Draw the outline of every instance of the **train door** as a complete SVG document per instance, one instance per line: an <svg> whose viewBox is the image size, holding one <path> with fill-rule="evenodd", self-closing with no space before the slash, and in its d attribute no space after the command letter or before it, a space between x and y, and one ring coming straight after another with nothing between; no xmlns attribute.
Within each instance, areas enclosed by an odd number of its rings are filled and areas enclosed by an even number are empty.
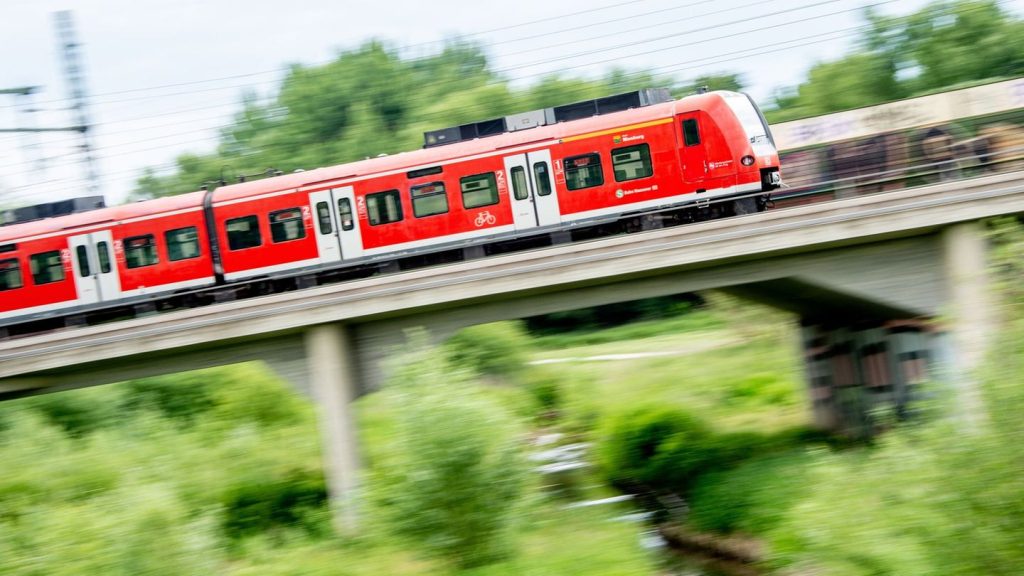
<svg viewBox="0 0 1024 576"><path fill-rule="evenodd" d="M682 158L684 179L689 182L699 182L705 179L707 170L706 157L701 129L697 113L689 113L681 116L681 128L683 140Z"/></svg>
<svg viewBox="0 0 1024 576"><path fill-rule="evenodd" d="M321 263L330 263L337 262L342 259L338 228L337 214L333 207L334 201L330 190L324 190L310 194L310 205L316 221L315 228L319 255Z"/></svg>
<svg viewBox="0 0 1024 576"><path fill-rule="evenodd" d="M363 250L356 210L356 201L352 185L340 188L333 189L332 193L339 223L339 235L343 259L352 259L362 256Z"/></svg>
<svg viewBox="0 0 1024 576"><path fill-rule="evenodd" d="M356 258L362 255L362 244L356 217L354 192L351 186L310 193L310 204L316 219L316 235L321 263L329 263Z"/></svg>
<svg viewBox="0 0 1024 576"><path fill-rule="evenodd" d="M561 220L551 167L550 150L544 150L506 157L504 161L509 183L515 228L521 230L534 227L558 224Z"/></svg>
<svg viewBox="0 0 1024 576"><path fill-rule="evenodd" d="M113 257L113 241L111 232L107 230L79 235L68 238L73 270L79 302L85 304L116 299L120 297L120 281Z"/></svg>

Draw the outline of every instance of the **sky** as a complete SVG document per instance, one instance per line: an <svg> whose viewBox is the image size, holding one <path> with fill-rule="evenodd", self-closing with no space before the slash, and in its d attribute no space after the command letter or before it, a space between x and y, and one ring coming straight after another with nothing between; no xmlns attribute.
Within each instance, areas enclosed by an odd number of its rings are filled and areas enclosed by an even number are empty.
<svg viewBox="0 0 1024 576"><path fill-rule="evenodd" d="M548 73L597 77L612 67L669 73L682 80L714 72L739 72L756 99L763 102L779 87L797 85L813 63L839 57L852 46L863 6L874 3L885 14L905 14L926 5L926 0L567 0L519 0L499 3L468 0L381 0L373 2L234 0L0 0L0 89L39 85L28 109L13 96L0 95L0 128L73 126L53 13L62 10L72 11L81 52L100 187L109 204L122 203L145 167L172 171L175 157L185 152L204 153L215 149L219 127L229 124L245 90L272 96L288 63L313 65L330 61L339 53L375 38L398 48L410 59L437 51L445 39L460 37L483 43L494 67L519 86L528 85ZM31 204L88 195L77 133L51 133L34 135L0 134L0 206ZM1005 0L1004 5L1019 14L1024 13L1024 0Z"/></svg>

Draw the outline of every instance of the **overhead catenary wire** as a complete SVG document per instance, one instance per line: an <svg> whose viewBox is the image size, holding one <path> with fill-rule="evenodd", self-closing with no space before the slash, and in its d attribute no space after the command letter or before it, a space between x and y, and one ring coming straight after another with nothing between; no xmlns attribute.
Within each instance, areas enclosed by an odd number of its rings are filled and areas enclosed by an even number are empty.
<svg viewBox="0 0 1024 576"><path fill-rule="evenodd" d="M779 42L722 54L726 55L745 54L741 58L778 52L785 50L833 40L864 30L867 26L858 26ZM674 64L667 67L672 71L690 69L737 60L739 58L730 58L722 59L715 55L682 62L676 64L696 64L688 67L680 67ZM182 132L100 147L100 151L159 140L177 136L194 134L199 131L194 129ZM779 46L813 38L821 38L823 35L829 37L802 44L793 45L773 50L763 50L764 47ZM219 140L222 136L208 136L189 140L184 143L198 143ZM442 117L445 113L439 113L420 115L414 121L421 122L436 118ZM132 153L179 146L183 144L179 142L166 145L146 148L132 151ZM12 164L0 165L0 168L10 167L21 163L17 162ZM726 36L713 38L705 41L716 40L720 38L734 36L731 34ZM649 72L656 72L662 68L651 68ZM739 34L748 33L752 31L745 31ZM114 157L119 156L115 154L107 157Z"/></svg>
<svg viewBox="0 0 1024 576"><path fill-rule="evenodd" d="M181 82L97 93L93 97L99 97L186 86L265 75L278 74L289 70L290 66L280 66L276 68L199 80ZM556 15L534 20L507 25L480 31L468 35L469 38L545 23L567 17L599 12L645 2L649 0L628 0L598 7ZM648 12L593 24L561 29L546 33L490 43L495 45L532 39L545 36L562 34L567 31L576 30L591 26L602 25L619 21L691 7L695 5L713 2L718 0L699 0L688 4ZM406 49L444 44L445 40L433 40L405 46ZM45 104L71 102L66 97L39 102ZM14 107L11 105L0 105L0 109ZM323 65L332 62L328 61L318 64Z"/></svg>
<svg viewBox="0 0 1024 576"><path fill-rule="evenodd" d="M768 30L836 15L854 10L859 10L859 8L854 9L831 12L810 17L795 21L774 24L698 40L692 41L685 44L669 47L654 49L642 52L633 56L640 56L659 51L692 46L704 43L731 38ZM595 64L607 63L612 60L603 60L596 62L589 62L573 66L564 67L564 70L569 70L591 66ZM527 79L545 75L548 72L541 72L539 73L527 74L508 79L508 81L514 81ZM717 58L717 55L703 58L691 62L705 62L712 59ZM138 141L138 143L150 141L156 139L162 139L170 135L167 135L155 138L149 138ZM735 21L730 23L731 24L748 21L754 19L759 19L759 17L753 17ZM794 40L788 40L784 42L758 46L759 48L792 42ZM667 67L656 67L640 72L655 72ZM755 56L767 52L754 50L749 56ZM844 30L861 30L867 28L863 26L852 28ZM884 4L895 0L884 0L874 5ZM840 0L828 0L818 4L824 4L834 2ZM189 109L189 111L196 111L203 110L204 107ZM189 134L195 132L193 130L178 134ZM429 119L429 116L423 117L421 116L418 120ZM688 68L679 68L677 67L670 70L682 70ZM197 141L206 141L211 138L203 138ZM123 133L131 130L124 130L117 133ZM114 147L119 147L126 144L118 144ZM149 128L139 128L138 130L146 130ZM722 62L733 60L720 60ZM688 30L681 33L688 33Z"/></svg>
<svg viewBox="0 0 1024 576"><path fill-rule="evenodd" d="M603 47L548 59L496 69L490 72L497 74L563 61L569 59L655 42L696 32L701 32L780 15L847 0L819 0L819 1L769 13L750 16L728 22L699 27L691 28L652 38L633 40L627 43ZM144 88L97 94L92 99L92 105L99 107L137 101L230 90L238 90L252 87L253 83L245 83L145 96L134 96L116 99L106 99L102 96L130 93L136 90L149 90ZM590 41L601 37L591 37L568 42L562 42L529 50L525 52L561 47L569 44ZM272 70L249 74L228 76L220 79L232 79L260 74L268 74L286 72L291 68L283 67ZM724 13L731 10L718 10L710 13L693 15L686 19L692 21L706 16ZM846 10L813 17L817 18L861 10L864 8L860 6ZM179 87L193 85L191 82L164 85L164 87ZM882 0L872 3L872 7L894 2L897 0ZM328 75L330 71L312 71L313 75ZM41 103L63 103L66 99L58 99ZM215 82L219 79L195 81L195 83ZM320 64L320 67L329 64L334 60ZM263 83L273 83L273 79ZM560 31L551 33L561 35ZM507 55L520 54L515 52Z"/></svg>

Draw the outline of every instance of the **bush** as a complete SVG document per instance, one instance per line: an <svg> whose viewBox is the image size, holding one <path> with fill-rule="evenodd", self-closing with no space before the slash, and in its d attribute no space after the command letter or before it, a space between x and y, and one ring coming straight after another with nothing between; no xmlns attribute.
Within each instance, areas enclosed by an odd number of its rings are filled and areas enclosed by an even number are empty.
<svg viewBox="0 0 1024 576"><path fill-rule="evenodd" d="M117 415L114 397L108 389L86 389L60 392L33 397L25 400L26 406L42 414L52 423L61 428L68 434L75 437L80 437L113 423Z"/></svg>
<svg viewBox="0 0 1024 576"><path fill-rule="evenodd" d="M382 392L385 407L394 420L391 433L377 455L370 484L379 512L396 532L417 542L427 550L447 558L462 567L486 564L506 556L511 550L510 532L524 485L525 466L519 443L520 437L512 421L502 409L442 361L437 361L438 354L428 354L398 371L392 385Z"/></svg>
<svg viewBox="0 0 1024 576"><path fill-rule="evenodd" d="M524 376L524 386L533 401L536 414L543 417L555 413L563 406L563 375L548 368L538 367L532 367Z"/></svg>
<svg viewBox="0 0 1024 576"><path fill-rule="evenodd" d="M212 388L210 382L215 380L208 371L200 371L181 374L174 374L130 381L124 384L122 407L129 410L152 409L167 418L191 425L195 418L213 408L215 404Z"/></svg>
<svg viewBox="0 0 1024 576"><path fill-rule="evenodd" d="M285 477L267 482L245 484L233 487L226 491L223 497L224 515L222 526L226 535L233 539L269 530L273 528L301 527L315 533L320 527L306 523L306 519L313 515L309 514L325 507L327 500L326 488L322 474L318 472L294 471Z"/></svg>
<svg viewBox="0 0 1024 576"><path fill-rule="evenodd" d="M600 432L598 451L601 466L607 479L616 486L626 490L643 488L661 491L685 492L699 474L707 470L714 463L715 453L709 445L714 436L704 422L690 414L675 408L662 406L645 406L624 411L607 419Z"/></svg>
<svg viewBox="0 0 1024 576"><path fill-rule="evenodd" d="M511 377L519 374L527 364L530 340L521 323L514 321L508 321L468 327L460 331L449 339L444 347L445 356L452 365L486 376L503 377Z"/></svg>

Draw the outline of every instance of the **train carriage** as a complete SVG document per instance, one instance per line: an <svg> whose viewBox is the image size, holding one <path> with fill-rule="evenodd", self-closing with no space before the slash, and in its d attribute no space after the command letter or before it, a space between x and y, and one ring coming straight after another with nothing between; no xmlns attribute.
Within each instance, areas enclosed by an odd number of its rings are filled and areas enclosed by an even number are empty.
<svg viewBox="0 0 1024 576"><path fill-rule="evenodd" d="M129 205L0 228L0 324L40 314L52 314L103 303L332 268L588 226L651 212L688 209L715 201L741 214L764 206L757 200L779 184L778 157L767 125L747 95L718 91L671 101L666 92L644 91L429 133L425 149Z"/></svg>

